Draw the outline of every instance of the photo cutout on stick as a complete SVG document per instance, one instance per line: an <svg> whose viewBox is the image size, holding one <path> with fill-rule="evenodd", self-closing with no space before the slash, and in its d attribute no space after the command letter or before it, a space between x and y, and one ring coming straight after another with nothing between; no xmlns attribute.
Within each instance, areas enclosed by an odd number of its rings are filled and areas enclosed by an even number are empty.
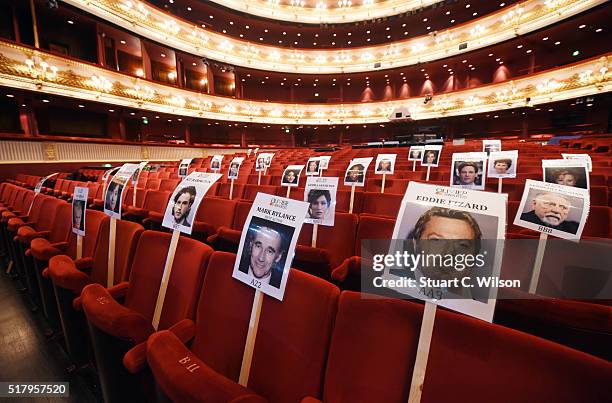
<svg viewBox="0 0 612 403"><path fill-rule="evenodd" d="M72 204L72 232L80 236L85 236L85 223L87 203L88 193L89 188L85 187L75 187L74 190Z"/></svg>
<svg viewBox="0 0 612 403"><path fill-rule="evenodd" d="M488 177L493 178L514 178L516 177L518 161L518 150L510 150L508 151L490 152L488 160Z"/></svg>
<svg viewBox="0 0 612 403"><path fill-rule="evenodd" d="M327 170L329 166L329 161L330 163L331 156L322 156L318 157L320 161L320 169L323 170Z"/></svg>
<svg viewBox="0 0 612 403"><path fill-rule="evenodd" d="M211 160L210 167L211 171L213 171L217 172L221 170L221 166L223 159L223 155L214 155Z"/></svg>
<svg viewBox="0 0 612 403"><path fill-rule="evenodd" d="M281 186L297 187L299 183L299 179L301 172L304 168L304 165L290 165L285 168L281 180Z"/></svg>
<svg viewBox="0 0 612 403"><path fill-rule="evenodd" d="M218 173L193 172L180 182L173 192L166 207L164 217L162 222L162 226L173 230L177 230L186 234L192 234L192 226L199 206L204 197L214 183L223 176Z"/></svg>
<svg viewBox="0 0 612 403"><path fill-rule="evenodd" d="M262 193L258 193L254 201L242 231L238 252L233 271L233 277L252 287L257 289L265 294L282 301L298 237L306 215L308 204L304 202Z"/></svg>
<svg viewBox="0 0 612 403"><path fill-rule="evenodd" d="M375 166L375 174L394 174L394 168L397 154L378 154L376 159Z"/></svg>
<svg viewBox="0 0 612 403"><path fill-rule="evenodd" d="M344 186L350 186L363 187L365 183L366 173L369 165L372 161L374 157L369 157L365 158L358 158L351 160L349 164L345 173L344 180Z"/></svg>
<svg viewBox="0 0 612 403"><path fill-rule="evenodd" d="M107 187L104 197L104 213L114 218L121 219L122 202L124 190L131 179L136 169L138 169L139 164L124 164L113 177Z"/></svg>
<svg viewBox="0 0 612 403"><path fill-rule="evenodd" d="M265 162L265 157L263 154L259 154L258 156L257 154L255 165L255 171L257 172L261 172L265 171L266 167Z"/></svg>
<svg viewBox="0 0 612 403"><path fill-rule="evenodd" d="M338 186L339 178L335 177L307 177L304 195L304 201L308 203L308 209L305 221L307 223L328 226L333 226L334 222L337 190Z"/></svg>
<svg viewBox="0 0 612 403"><path fill-rule="evenodd" d="M437 167L439 163L440 158L442 149L442 145L426 145L423 151L421 163L422 166L426 166Z"/></svg>
<svg viewBox="0 0 612 403"><path fill-rule="evenodd" d="M468 189L485 190L486 173L485 169L487 160L487 155L484 153L454 153L452 156L452 173L450 186Z"/></svg>
<svg viewBox="0 0 612 403"><path fill-rule="evenodd" d="M188 174L189 167L192 161L191 157L188 159L184 159L179 163L178 174L179 178L185 178Z"/></svg>
<svg viewBox="0 0 612 403"><path fill-rule="evenodd" d="M239 172L241 165L244 160L244 157L234 157L230 163L230 165L228 169L228 179L234 179L234 180L238 178Z"/></svg>
<svg viewBox="0 0 612 403"><path fill-rule="evenodd" d="M34 190L34 194L35 192L37 194L41 192L42 188L47 180L59 174L58 173L58 172L51 174L41 178L37 183L35 186Z"/></svg>
<svg viewBox="0 0 612 403"><path fill-rule="evenodd" d="M587 164L585 160L559 159L561 160L542 160L543 176L544 182L551 183L573 187L577 187L585 189L589 189L589 174Z"/></svg>
<svg viewBox="0 0 612 403"><path fill-rule="evenodd" d="M434 303L462 313L488 321L492 321L497 289L480 283L481 279L497 278L500 274L503 249L503 240L505 236L507 195L414 182L410 182L401 204L392 237L393 241L389 254L407 254L413 257L407 266L386 266L383 278L392 279L404 278L411 279L412 283L392 288L397 292Z"/></svg>
<svg viewBox="0 0 612 403"><path fill-rule="evenodd" d="M408 156L408 160L411 161L417 161L421 162L423 158L423 154L425 147L423 146L411 146L409 150Z"/></svg>
<svg viewBox="0 0 612 403"><path fill-rule="evenodd" d="M320 174L321 168L321 162L319 157L312 157L308 159L306 166L306 176L317 176Z"/></svg>
<svg viewBox="0 0 612 403"><path fill-rule="evenodd" d="M140 175L148 163L148 161L143 161L138 164L138 166L134 172L131 179L132 186L135 187L137 186Z"/></svg>
<svg viewBox="0 0 612 403"><path fill-rule="evenodd" d="M497 152L502 151L501 144L501 140L496 139L494 140L482 140L482 151L486 153L488 155L492 152Z"/></svg>
<svg viewBox="0 0 612 403"><path fill-rule="evenodd" d="M563 159L574 160L582 160L586 161L588 172L592 172L592 162L591 158L589 154L568 154L562 153L564 154L561 154Z"/></svg>
<svg viewBox="0 0 612 403"><path fill-rule="evenodd" d="M580 239L590 210L590 195L587 189L537 181L527 179L524 190L514 223L518 226L565 239L576 241Z"/></svg>

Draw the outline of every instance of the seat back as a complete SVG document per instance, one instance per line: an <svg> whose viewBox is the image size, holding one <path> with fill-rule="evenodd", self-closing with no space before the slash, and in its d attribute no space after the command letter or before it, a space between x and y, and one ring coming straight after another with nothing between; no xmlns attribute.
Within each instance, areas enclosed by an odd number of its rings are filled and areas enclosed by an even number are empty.
<svg viewBox="0 0 612 403"><path fill-rule="evenodd" d="M385 193L385 194L366 192L364 196L363 206L361 213L368 214L384 217L396 218L398 214L403 196L404 195L390 194Z"/></svg>
<svg viewBox="0 0 612 403"><path fill-rule="evenodd" d="M349 212L350 202L350 198L351 190L338 190L336 197L336 211L343 212ZM360 213L362 210L364 192L356 190L354 195L353 204L353 213Z"/></svg>
<svg viewBox="0 0 612 403"><path fill-rule="evenodd" d="M164 212L171 194L172 193L168 191L148 190L146 193L145 199L143 204L143 208L149 211L154 211L162 213Z"/></svg>
<svg viewBox="0 0 612 403"><path fill-rule="evenodd" d="M326 250L329 254L332 267L338 266L345 259L354 255L354 246L358 222L358 216L354 214L336 212L335 217L334 226L327 226L319 225L317 233L317 248ZM313 225L307 224L302 226L302 229L299 235L298 242L300 244L310 246L312 238Z"/></svg>
<svg viewBox="0 0 612 403"><path fill-rule="evenodd" d="M122 220L116 220L116 226L114 276L114 284L117 284L128 279L132 261L138 241L144 229L141 225L133 222ZM100 227L93 259L93 266L90 274L93 281L99 284L106 286L107 284L110 220L104 220Z"/></svg>
<svg viewBox="0 0 612 403"><path fill-rule="evenodd" d="M72 221L72 207L70 203L64 202L57 207L52 226L50 230L49 240L51 243L62 242L66 242L71 231Z"/></svg>
<svg viewBox="0 0 612 403"><path fill-rule="evenodd" d="M204 222L211 225L216 229L222 226L231 227L234 219L234 214L237 201L235 200L228 200L217 198L205 197L201 203L196 214L195 221Z"/></svg>
<svg viewBox="0 0 612 403"><path fill-rule="evenodd" d="M188 237L180 237L177 247L162 312L160 317L159 328L165 329L182 319L194 317L197 303L200 293L208 261L213 251L209 246ZM154 231L145 231L140 238L133 261L130 277L130 285L125 302L126 307L140 313L145 317L152 320L165 263L171 238L171 234Z"/></svg>
<svg viewBox="0 0 612 403"><path fill-rule="evenodd" d="M583 236L606 238L610 238L612 235L612 208L605 206L591 206L589 213L583 232Z"/></svg>
<svg viewBox="0 0 612 403"><path fill-rule="evenodd" d="M101 226L110 219L107 215L100 211L88 209L86 212L85 229L85 236L83 237L82 252L82 257L93 257ZM70 230L67 252L67 255L74 259L76 258L76 252L77 236Z"/></svg>
<svg viewBox="0 0 612 403"><path fill-rule="evenodd" d="M250 389L271 401L284 402L299 402L304 395L320 396L322 375L339 292L333 284L296 270L291 270L287 283L283 302L264 296L248 385ZM254 289L232 278L232 268L237 255L223 252L215 252L210 261L198 307L196 336L192 345L192 351L214 370L233 380L238 380L254 293Z"/></svg>
<svg viewBox="0 0 612 403"><path fill-rule="evenodd" d="M176 187L179 184L180 180L174 179L161 179L159 187L159 190L168 191L173 192Z"/></svg>
<svg viewBox="0 0 612 403"><path fill-rule="evenodd" d="M158 190L160 185L160 180L156 178L151 178L151 176L149 176L146 183L145 188L148 189Z"/></svg>
<svg viewBox="0 0 612 403"><path fill-rule="evenodd" d="M38 217L36 221L36 227L38 231L51 231L54 223L58 208L63 204L67 204L63 201L52 197L47 197L43 202L40 209Z"/></svg>
<svg viewBox="0 0 612 403"><path fill-rule="evenodd" d="M372 216L366 216L362 215L359 219L359 223L357 231L354 250L356 256L361 256L361 244L363 240L370 239L391 239L395 223L394 219Z"/></svg>
<svg viewBox="0 0 612 403"><path fill-rule="evenodd" d="M236 208L235 210L233 223L231 228L237 230L242 230L243 228L249 213L252 206L252 202L246 202L240 201L236 204Z"/></svg>
<svg viewBox="0 0 612 403"><path fill-rule="evenodd" d="M217 196L225 199L229 199L229 193L231 185L230 183L223 183L218 185ZM232 199L242 199L245 188L245 184L234 183L232 191Z"/></svg>
<svg viewBox="0 0 612 403"><path fill-rule="evenodd" d="M258 186L255 184L246 184L245 187L244 192L242 196L243 199L253 201L258 193L275 194L276 190L276 186L270 185L262 185Z"/></svg>
<svg viewBox="0 0 612 403"><path fill-rule="evenodd" d="M370 402L403 403L408 401L411 379L419 336L419 328L413 325L421 320L422 313L409 302L389 299L362 299L359 293L345 291L341 293L329 353L322 401L330 402L345 402L363 403ZM370 382L372 374L377 374L376 382Z"/></svg>

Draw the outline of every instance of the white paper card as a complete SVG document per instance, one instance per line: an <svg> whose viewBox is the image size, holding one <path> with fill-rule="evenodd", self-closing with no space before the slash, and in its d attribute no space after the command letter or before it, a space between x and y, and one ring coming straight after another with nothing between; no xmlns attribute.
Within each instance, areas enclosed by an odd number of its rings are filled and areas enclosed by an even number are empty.
<svg viewBox="0 0 612 403"><path fill-rule="evenodd" d="M74 190L72 202L72 232L80 236L85 236L85 228L86 213L88 194L89 188L85 187L75 187Z"/></svg>
<svg viewBox="0 0 612 403"><path fill-rule="evenodd" d="M307 177L304 195L304 199L309 205L305 221L307 223L328 226L333 226L334 222L337 190L339 178L335 177Z"/></svg>
<svg viewBox="0 0 612 403"><path fill-rule="evenodd" d="M282 301L290 268L292 262L297 241L308 207L308 203L295 200L262 193L258 193L254 201L242 231L237 257L233 271L233 277L266 294Z"/></svg>
<svg viewBox="0 0 612 403"><path fill-rule="evenodd" d="M515 178L517 174L518 158L518 150L511 150L507 151L490 152L489 156L488 163L488 176L491 178Z"/></svg>

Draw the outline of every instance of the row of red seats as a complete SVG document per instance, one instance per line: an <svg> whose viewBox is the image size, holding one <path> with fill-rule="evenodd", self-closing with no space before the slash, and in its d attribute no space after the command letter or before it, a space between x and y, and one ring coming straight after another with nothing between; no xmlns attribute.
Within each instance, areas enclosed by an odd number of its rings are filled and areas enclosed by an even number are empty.
<svg viewBox="0 0 612 403"><path fill-rule="evenodd" d="M407 401L423 307L411 302L361 298L359 294L348 292L340 293L334 285L298 271L291 271L284 302L266 298L263 305L247 389L237 384L254 290L230 277L235 255L212 251L209 246L181 236L158 333L150 326L158 288L170 239L170 234L142 230L139 225L125 221L118 221L118 244L122 246L115 262L115 286L105 289L108 230L108 218L90 209L83 259L74 261L73 248L69 247L66 255L53 255L42 277L51 281L71 355L79 353L86 360L87 340L83 325L87 327L106 401L142 400L143 396L153 399L150 386L153 379L165 395L176 401ZM601 400L606 390L604 381L612 372L612 366L607 362L528 335L447 312L439 310L423 393L424 402L450 399L449 390L455 387L452 397L460 401L473 399L475 392L489 400L498 396L499 389L508 385L508 374L513 373L510 400L535 399L574 401L579 397ZM552 374L551 368L563 368L564 379L560 384L558 372L548 377L532 377L526 370ZM67 203L42 195L46 209L55 204L59 208ZM485 353L490 363L504 363L483 368L481 358ZM43 258L34 244L30 246L36 261ZM68 245L74 245L74 235L69 235ZM378 382L371 382L373 370ZM153 378L143 368L150 367ZM88 320L82 322L81 310ZM91 249L91 239L97 240Z"/></svg>

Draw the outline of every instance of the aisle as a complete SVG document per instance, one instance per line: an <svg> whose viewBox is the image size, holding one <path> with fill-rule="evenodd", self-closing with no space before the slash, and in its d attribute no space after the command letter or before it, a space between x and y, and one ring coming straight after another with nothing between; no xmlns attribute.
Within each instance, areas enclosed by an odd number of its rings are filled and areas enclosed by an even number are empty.
<svg viewBox="0 0 612 403"><path fill-rule="evenodd" d="M83 402L96 402L102 400L96 398L93 374L91 371L84 371L76 375L70 376L64 369L70 365L68 358L61 345L64 340L60 337L48 341L44 334L45 325L40 310L34 313L29 310L24 295L17 291L15 282L5 274L3 268L0 279L0 381L8 382L59 381L70 381L70 398L60 399L41 398L15 399L5 399L9 401L48 402L54 401Z"/></svg>

